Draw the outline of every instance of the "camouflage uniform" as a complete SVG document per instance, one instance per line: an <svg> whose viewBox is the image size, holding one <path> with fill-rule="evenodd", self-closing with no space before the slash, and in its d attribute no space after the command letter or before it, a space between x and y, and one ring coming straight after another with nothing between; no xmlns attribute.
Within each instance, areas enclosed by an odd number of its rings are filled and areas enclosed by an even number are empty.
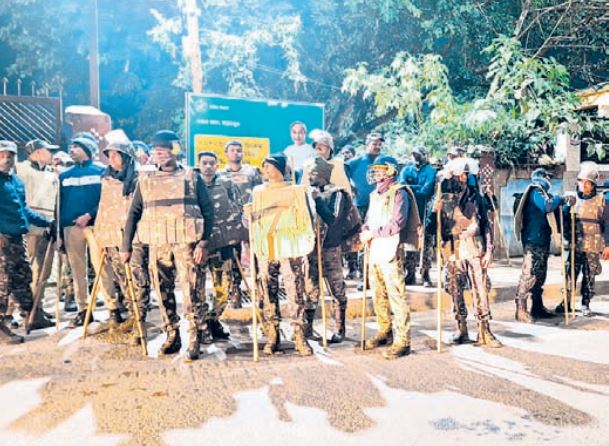
<svg viewBox="0 0 609 446"><path fill-rule="evenodd" d="M516 299L526 302L529 297L535 307L535 302L542 302L543 290L547 275L549 252L549 247L526 244L523 248L523 262L520 280L517 289L517 295Z"/></svg>
<svg viewBox="0 0 609 446"><path fill-rule="evenodd" d="M0 250L0 315L4 315L7 311L9 296L13 296L21 311L28 312L32 309L33 301L32 290L30 286L32 275L30 267L26 257L26 251L23 236L17 235L12 236L0 234L4 245Z"/></svg>
<svg viewBox="0 0 609 446"><path fill-rule="evenodd" d="M146 317L150 300L150 281L148 269L149 259L148 247L137 243L133 248L130 263L132 272L135 295L141 319L146 321ZM127 287L126 275L124 265L120 260L119 251L119 247L113 247L108 249L106 255L119 286L121 292L125 298L124 303L131 317L135 318L135 313L132 306L132 302Z"/></svg>

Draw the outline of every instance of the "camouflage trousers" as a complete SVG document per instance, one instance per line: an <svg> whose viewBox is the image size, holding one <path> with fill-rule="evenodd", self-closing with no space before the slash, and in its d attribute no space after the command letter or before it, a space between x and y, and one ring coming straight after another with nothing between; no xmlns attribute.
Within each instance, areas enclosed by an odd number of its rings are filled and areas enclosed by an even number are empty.
<svg viewBox="0 0 609 446"><path fill-rule="evenodd" d="M322 263L323 271L332 295L340 309L346 309L347 301L342 264L342 250L340 246L330 248L326 248L322 249ZM317 248L305 259L305 310L313 310L317 308L320 295L319 278Z"/></svg>
<svg viewBox="0 0 609 446"><path fill-rule="evenodd" d="M145 321L150 299L150 283L148 271L148 247L141 245L134 245L130 262L135 296L141 319ZM128 291L125 268L124 264L120 261L119 249L116 247L106 249L107 261L111 266L115 278L125 299L124 303L128 310L130 317L135 318L135 315L130 295Z"/></svg>
<svg viewBox="0 0 609 446"><path fill-rule="evenodd" d="M303 296L304 286L303 257L297 257L274 261L270 261L263 259L258 259L258 263L259 271L258 276L260 279L262 291L262 299L263 317L266 324L278 325L281 318L278 293L279 289L279 275L281 274L288 301L288 308L287 315L292 325L302 327L304 322L304 309L305 305Z"/></svg>
<svg viewBox="0 0 609 446"><path fill-rule="evenodd" d="M517 289L516 300L524 301L526 303L527 299L530 298L534 306L537 301L541 302L543 294L543 287L546 281L549 255L549 247L529 245L528 244L523 247L524 255L520 279Z"/></svg>
<svg viewBox="0 0 609 446"><path fill-rule="evenodd" d="M64 295L67 300L73 300L75 296L74 287L74 283L71 269L66 254L60 254L62 258L62 265L60 281L60 287L61 291Z"/></svg>
<svg viewBox="0 0 609 446"><path fill-rule="evenodd" d="M234 263L232 259L225 260L218 256L215 256L208 259L206 263L198 266L199 270L199 286L197 286L197 292L202 303L202 316L204 320L211 319L217 319L221 317L228 304L232 284L234 275L233 264ZM213 305L211 311L205 294L206 276L207 269L210 272L213 286Z"/></svg>
<svg viewBox="0 0 609 446"><path fill-rule="evenodd" d="M482 268L481 257L474 257L474 258L463 260L450 260L446 263L444 268L445 284L445 290L451 296L453 304L453 311L457 320L466 319L468 313L464 298L463 291L469 281L473 298L473 304L477 319L481 321L487 321L491 318L486 275L486 270Z"/></svg>
<svg viewBox="0 0 609 446"><path fill-rule="evenodd" d="M189 323L189 329L204 329L205 325L203 303L200 298L200 294L197 290L197 286L200 286L200 269L194 262L193 256L194 244L178 244L174 245L166 245L155 247L150 247L150 262L152 270L152 277L156 292L160 297L160 309L162 320L166 330L178 328L180 319L178 314L175 293L175 285L176 279L180 282L183 298L183 313L185 318Z"/></svg>
<svg viewBox="0 0 609 446"><path fill-rule="evenodd" d="M601 274L602 270L599 253L589 252L582 252L575 250L575 283L581 272L582 278L581 287L582 305L589 305L590 300L594 297L595 291L595 276ZM568 302L571 303L571 254L569 250L566 260L565 269L567 276L567 294Z"/></svg>
<svg viewBox="0 0 609 446"><path fill-rule="evenodd" d="M372 292L374 310L380 332L389 332L393 328L394 345L410 345L410 311L406 289L404 273L403 258L401 254L390 262L378 263L370 261L369 281ZM391 313L393 313L393 323L392 325Z"/></svg>
<svg viewBox="0 0 609 446"><path fill-rule="evenodd" d="M40 280L42 280L43 286L48 281L52 271L53 261L55 250L54 245L51 249L50 254L50 258L47 263L46 269L43 271L46 253L48 247L51 242L48 238L42 235L33 235L29 234L25 236L27 254L29 259L32 273L32 281L31 286L34 293Z"/></svg>
<svg viewBox="0 0 609 446"><path fill-rule="evenodd" d="M18 305L21 311L28 312L32 309L33 302L33 298L31 286L32 274L30 266L27 260L25 243L23 236L0 235L0 315L6 315L9 298L11 295Z"/></svg>
<svg viewBox="0 0 609 446"><path fill-rule="evenodd" d="M429 271L431 268L431 264L434 256L434 252L433 248L434 244L434 235L430 233L426 232L423 241L423 253L421 269L423 271ZM419 265L421 255L421 251L406 251L404 258L405 273L407 277L414 278L416 270Z"/></svg>

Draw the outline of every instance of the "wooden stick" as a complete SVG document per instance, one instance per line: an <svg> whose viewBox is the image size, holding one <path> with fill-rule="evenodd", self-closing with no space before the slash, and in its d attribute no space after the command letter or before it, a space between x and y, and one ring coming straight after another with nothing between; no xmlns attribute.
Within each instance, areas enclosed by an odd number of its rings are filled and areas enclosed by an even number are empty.
<svg viewBox="0 0 609 446"><path fill-rule="evenodd" d="M326 315L325 296L324 281L322 253L320 229L320 222L316 226L316 237L317 251L318 273L319 302L321 302L322 318L322 343L324 350L327 350L327 338L326 334L327 330L327 320Z"/></svg>
<svg viewBox="0 0 609 446"><path fill-rule="evenodd" d="M55 307L56 327L56 331L59 331L60 319L60 301L62 280L63 268L63 255L59 251L57 252L58 256L57 279L56 280L56 294L57 294L56 298Z"/></svg>
<svg viewBox="0 0 609 446"><path fill-rule="evenodd" d="M101 258L99 263L99 267L95 278L86 313L84 324L83 339L87 337L87 331L88 327L91 317L93 309L99 289L101 278L106 260L106 251L104 247L101 251Z"/></svg>
<svg viewBox="0 0 609 446"><path fill-rule="evenodd" d="M143 355L146 356L148 355L147 348L147 342L142 320L135 291L131 266L128 261L124 266L127 284L128 293L132 303L133 308L133 312L136 319L136 323L141 342Z"/></svg>
<svg viewBox="0 0 609 446"><path fill-rule="evenodd" d="M32 308L28 315L26 323L26 334L30 333L36 312L44 293L46 282L44 279L45 272L49 269L49 262L51 262L53 257L53 242L48 239L47 249L46 249L41 270L39 271L39 275L35 290Z"/></svg>
<svg viewBox="0 0 609 446"><path fill-rule="evenodd" d="M562 288L564 310L565 326L569 324L568 306L567 291L567 273L565 269L566 261L564 241L564 218L563 213L561 208L559 221L561 234L561 256L563 285Z"/></svg>
<svg viewBox="0 0 609 446"><path fill-rule="evenodd" d="M576 288L575 260L576 258L576 221L575 206L570 206L571 222L571 228L572 226L571 235L571 297L570 302L572 309L572 318L575 319L575 310Z"/></svg>
<svg viewBox="0 0 609 446"><path fill-rule="evenodd" d="M363 283L362 306L361 310L362 310L361 316L362 320L361 325L361 350L365 352L365 345L366 329L365 325L366 321L367 299L368 276L369 262L369 249L368 242L365 242L364 248Z"/></svg>
<svg viewBox="0 0 609 446"><path fill-rule="evenodd" d="M441 220L441 182L438 182L436 193L436 227L437 263L437 303L436 301L437 309L436 319L437 331L437 351L439 354L442 350L442 275L442 260L441 249L442 243Z"/></svg>
<svg viewBox="0 0 609 446"><path fill-rule="evenodd" d="M250 246L250 270L252 283L251 292L252 318L253 355L253 361L258 363L259 359L258 339L257 332L258 328L257 325L257 311L256 313L258 302L257 303L256 270L253 237L253 220L250 215L248 234Z"/></svg>

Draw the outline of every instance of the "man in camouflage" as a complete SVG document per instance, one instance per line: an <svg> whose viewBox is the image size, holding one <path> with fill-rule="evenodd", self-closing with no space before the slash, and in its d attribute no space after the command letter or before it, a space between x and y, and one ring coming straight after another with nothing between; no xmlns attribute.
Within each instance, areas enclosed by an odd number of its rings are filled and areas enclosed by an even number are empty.
<svg viewBox="0 0 609 446"><path fill-rule="evenodd" d="M205 273L208 268L210 272L214 288L212 311L206 312L208 332L214 340L228 339L229 335L224 329L219 320L228 304L229 294L233 284L233 265L237 250L241 243L247 239L247 233L242 222L242 209L243 205L239 189L225 177L218 175L217 170L218 159L215 153L210 151L203 151L198 154L200 171L214 209L214 223L209 238L208 249L209 253L207 263L199 265L201 282L205 284ZM206 302L205 296L199 298ZM203 305L207 311L207 305Z"/></svg>
<svg viewBox="0 0 609 446"><path fill-rule="evenodd" d="M102 177L102 185L101 196L94 231L97 242L101 249L105 249L106 261L111 265L112 271L122 293L126 297L125 302L129 315L129 319L119 327L124 331L131 331L131 343L138 346L142 341L136 324L141 321L144 328L149 300L150 287L148 273L148 248L136 241L133 246L130 262L132 272L135 295L139 311L139 321L134 310L128 287L125 267L120 258L119 251L122 243L123 231L137 182L137 176L135 154L134 148L130 141L126 139L109 142L103 152L108 159L109 164ZM111 328L117 328L122 320L118 308L110 311L110 318Z"/></svg>
<svg viewBox="0 0 609 446"><path fill-rule="evenodd" d="M26 194L27 206L50 220L54 218L58 189L58 177L51 166L52 154L58 147L36 138L25 145L25 151L28 158L16 164L16 173L23 182ZM39 283L44 287L50 276L54 257L54 242L50 240L48 230L34 226L30 226L30 230L25 237L28 255L32 271L32 289L34 293ZM53 323L47 318L40 307L35 310L35 317L31 329L51 327ZM50 256L46 260L47 250Z"/></svg>
<svg viewBox="0 0 609 446"><path fill-rule="evenodd" d="M373 295L373 303L379 330L376 335L365 342L365 349L373 349L386 344L391 344L383 353L384 359L394 359L410 354L410 314L404 274L402 243L415 243L420 224L415 198L408 186L397 183L398 163L392 156L380 155L373 160L370 167L369 180L377 185L370 195L369 207L360 237L363 243L369 245L369 280Z"/></svg>
<svg viewBox="0 0 609 446"><path fill-rule="evenodd" d="M31 286L32 272L26 257L24 235L28 233L29 225L33 224L40 227L52 227L51 221L28 208L23 183L13 172L18 149L15 143L2 140L0 144L0 213L1 217L0 222L0 343L9 343L13 344L23 342L23 337L14 334L4 322L9 296L13 296L21 311L25 313L31 313L33 305L33 298Z"/></svg>
<svg viewBox="0 0 609 446"><path fill-rule="evenodd" d="M224 151L227 161L226 167L221 171L220 175L230 181L239 189L242 203L249 203L251 200L251 196L253 188L262 183L262 177L260 171L257 167L243 163L243 147L240 141L233 140L226 143L224 147ZM233 262L232 269L233 278L231 292L231 306L237 308L241 308L241 273L236 262ZM247 241L237 246L236 256L241 260L243 253L242 246L247 254L249 245ZM249 259L249 255L245 255L245 259Z"/></svg>
<svg viewBox="0 0 609 446"><path fill-rule="evenodd" d="M303 186L294 186L284 182L287 160L284 154L274 154L265 158L263 165L263 173L268 182L255 188L252 195L252 202L244 208L244 212L250 219L253 247L258 265L258 275L262 290L263 319L267 341L262 352L270 356L280 347L279 326L281 316L279 302L279 277L281 273L288 301L288 314L294 333L295 348L301 356L312 355L312 350L305 337L303 328L304 320L304 286L303 257L312 251L315 238L308 195Z"/></svg>
<svg viewBox="0 0 609 446"><path fill-rule="evenodd" d="M517 289L515 320L528 323L538 319L545 319L555 317L543 306L543 287L546 280L551 241L552 237L560 237L555 214L556 211L560 212L561 204L570 202L569 198L556 195L551 195L549 191L551 187L550 175L544 168L538 168L531 174L531 183L524 192L515 213L514 226L516 238L522 241L523 249L523 261L521 275ZM530 297L531 303L531 312L527 312L527 301Z"/></svg>
<svg viewBox="0 0 609 446"><path fill-rule="evenodd" d="M333 299L332 312L334 317L336 330L330 339L330 343L339 343L343 341L345 336L345 319L347 300L343 275L341 242L347 230L346 226L349 213L353 206L349 193L329 182L335 166L321 157L317 157L312 160L306 162L304 171L309 173L308 183L314 188L311 194L314 199L322 245L321 256L324 276L327 280ZM305 335L308 339L313 337L313 321L320 297L320 290L318 264L318 251L316 246L312 253L307 256L305 263L305 289L307 297L305 311Z"/></svg>
<svg viewBox="0 0 609 446"><path fill-rule="evenodd" d="M569 246L569 251L565 268L568 279L567 290L568 310L573 305L571 293L572 286L571 277L571 250L575 248L575 281L581 272L582 278L581 293L582 297L581 306L582 316L591 317L590 302L595 293L595 276L600 274L602 270L600 260L601 254L604 261L609 259L609 207L606 196L597 192L597 184L599 180L599 173L598 166L593 162L583 162L580 167L580 171L577 176L577 198L573 208L575 215L575 246ZM568 230L565 235L570 245L572 228L570 210L569 206L564 206L563 210ZM556 315L563 315L565 310L562 301L555 309Z"/></svg>
<svg viewBox="0 0 609 446"><path fill-rule="evenodd" d="M468 279L472 290L474 307L478 324L478 335L475 346L499 347L503 346L494 336L490 330L489 321L491 317L486 281L487 269L492 262L493 238L485 202L477 188L467 183L469 170L466 159L456 158L448 162L443 172L441 182L441 197L436 197L435 208L428 223L431 229L436 230L437 212L441 212L441 247L444 262L445 286L447 293L451 296L458 330L451 340L458 345L469 341L466 319L467 311L463 294L463 290Z"/></svg>
<svg viewBox="0 0 609 446"><path fill-rule="evenodd" d="M176 161L180 150L177 136L173 131L163 130L156 133L152 141L153 157L158 170L140 173L126 223L120 259L124 262L130 261L134 237L137 229L140 242L149 245L150 257L157 294L161 296L161 313L167 334L166 342L161 346L160 353L166 355L178 353L181 347L175 292L175 279L179 279L183 295L183 313L189 324L189 341L186 360L191 361L199 358L202 333L204 326L203 306L197 287L200 283L197 265L206 262L208 238L213 224L213 209L204 182L197 172L181 165Z"/></svg>

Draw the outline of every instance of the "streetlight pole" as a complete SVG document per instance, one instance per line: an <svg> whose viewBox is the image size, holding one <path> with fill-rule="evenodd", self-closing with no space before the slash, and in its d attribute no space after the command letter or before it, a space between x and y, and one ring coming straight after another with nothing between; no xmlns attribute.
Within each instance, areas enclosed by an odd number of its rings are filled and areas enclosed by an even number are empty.
<svg viewBox="0 0 609 446"><path fill-rule="evenodd" d="M98 7L98 0L91 0L92 4L92 21L89 56L89 83L90 105L99 109L100 107L100 96L99 63L99 57L98 30L99 26Z"/></svg>

